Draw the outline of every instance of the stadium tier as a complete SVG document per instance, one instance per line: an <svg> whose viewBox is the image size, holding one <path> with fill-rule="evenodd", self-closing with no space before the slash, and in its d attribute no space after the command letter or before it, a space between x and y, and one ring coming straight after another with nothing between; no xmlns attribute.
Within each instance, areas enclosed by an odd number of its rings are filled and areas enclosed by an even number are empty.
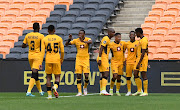
<svg viewBox="0 0 180 110"><path fill-rule="evenodd" d="M28 54L24 49L20 49L22 42L25 37L26 33L32 32L32 24L35 22L42 24L40 32L41 34L48 35L47 28L52 23L56 28L56 34L61 36L63 38L64 42L67 41L69 34L72 34L74 39L78 37L78 33L80 29L84 29L86 32L86 36L90 37L94 41L96 40L104 25L119 2L119 0L73 0L75 1L69 0L41 0L37 1L33 0L24 1L26 0L21 1L17 0L9 1L0 0L0 4L1 3L5 5L0 5L0 9L2 13L1 15L0 32L0 53L4 55L4 58L11 58L16 59L27 58ZM65 58L75 58L76 51L74 46L70 46L64 49L67 55Z"/></svg>

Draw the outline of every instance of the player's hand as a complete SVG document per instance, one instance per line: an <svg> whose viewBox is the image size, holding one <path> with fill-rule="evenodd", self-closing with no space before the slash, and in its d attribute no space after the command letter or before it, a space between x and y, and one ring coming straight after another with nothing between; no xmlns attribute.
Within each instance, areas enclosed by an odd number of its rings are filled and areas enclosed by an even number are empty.
<svg viewBox="0 0 180 110"><path fill-rule="evenodd" d="M101 60L99 60L98 63L99 67L101 64Z"/></svg>
<svg viewBox="0 0 180 110"><path fill-rule="evenodd" d="M39 70L42 70L42 65L39 65Z"/></svg>
<svg viewBox="0 0 180 110"><path fill-rule="evenodd" d="M79 38L81 42L84 42L83 38L80 36Z"/></svg>
<svg viewBox="0 0 180 110"><path fill-rule="evenodd" d="M61 58L60 60L61 66L63 62L63 61Z"/></svg>
<svg viewBox="0 0 180 110"><path fill-rule="evenodd" d="M137 64L136 69L139 69L140 65L138 62L138 66Z"/></svg>
<svg viewBox="0 0 180 110"><path fill-rule="evenodd" d="M123 63L124 66L126 66L126 59Z"/></svg>
<svg viewBox="0 0 180 110"><path fill-rule="evenodd" d="M69 34L69 39L72 39L72 34Z"/></svg>

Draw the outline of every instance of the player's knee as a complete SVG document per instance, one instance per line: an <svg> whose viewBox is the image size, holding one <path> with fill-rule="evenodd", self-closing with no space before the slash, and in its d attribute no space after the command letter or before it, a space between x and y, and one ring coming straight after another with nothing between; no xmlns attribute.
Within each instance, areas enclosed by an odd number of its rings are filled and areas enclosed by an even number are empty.
<svg viewBox="0 0 180 110"><path fill-rule="evenodd" d="M80 84L81 83L81 79L77 79L77 84Z"/></svg>
<svg viewBox="0 0 180 110"><path fill-rule="evenodd" d="M120 84L121 80L122 79L117 79L117 83L118 81Z"/></svg>
<svg viewBox="0 0 180 110"><path fill-rule="evenodd" d="M39 80L38 75L38 73L34 73L33 71L32 75L32 79L33 77L37 82Z"/></svg>
<svg viewBox="0 0 180 110"><path fill-rule="evenodd" d="M129 80L132 78L130 77L125 78L128 80Z"/></svg>
<svg viewBox="0 0 180 110"><path fill-rule="evenodd" d="M108 79L106 78L108 77L104 76L101 78Z"/></svg>
<svg viewBox="0 0 180 110"><path fill-rule="evenodd" d="M112 78L111 81L115 82L116 79Z"/></svg>
<svg viewBox="0 0 180 110"><path fill-rule="evenodd" d="M139 78L139 76L138 75L134 75L134 78Z"/></svg>

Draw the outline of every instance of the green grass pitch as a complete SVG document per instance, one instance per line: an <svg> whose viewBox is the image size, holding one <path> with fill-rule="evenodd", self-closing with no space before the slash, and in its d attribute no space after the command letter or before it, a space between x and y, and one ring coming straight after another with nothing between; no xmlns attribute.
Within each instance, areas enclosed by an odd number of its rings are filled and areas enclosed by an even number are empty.
<svg viewBox="0 0 180 110"><path fill-rule="evenodd" d="M73 97L61 97L56 99L54 98L51 100L46 99L47 95L46 93L45 96L41 96L37 93L33 93L37 96L33 97L27 97L26 98L25 93L0 93L0 110L179 110L180 104L180 94L148 94L150 95L146 97L132 96L126 97L125 94L120 94L123 96L100 96L96 94L96 95L87 96ZM60 93L60 96L70 96L75 95L75 93Z"/></svg>

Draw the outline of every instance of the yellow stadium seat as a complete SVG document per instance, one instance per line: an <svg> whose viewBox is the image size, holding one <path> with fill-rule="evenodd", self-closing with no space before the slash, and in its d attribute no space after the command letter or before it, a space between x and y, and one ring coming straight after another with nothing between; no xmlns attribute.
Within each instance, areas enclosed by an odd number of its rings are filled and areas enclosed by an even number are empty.
<svg viewBox="0 0 180 110"><path fill-rule="evenodd" d="M32 24L33 23L37 22L41 24L40 25L44 24L46 22L46 18L44 17L32 17L31 20Z"/></svg>
<svg viewBox="0 0 180 110"><path fill-rule="evenodd" d="M180 48L173 48L172 50L172 54L180 54Z"/></svg>
<svg viewBox="0 0 180 110"><path fill-rule="evenodd" d="M156 18L161 19L159 18L163 16L163 12L159 11L149 11L149 15L147 16L152 17L158 17Z"/></svg>
<svg viewBox="0 0 180 110"><path fill-rule="evenodd" d="M48 11L49 12L54 10L54 5L52 4L44 4L40 5L39 11L40 10Z"/></svg>
<svg viewBox="0 0 180 110"><path fill-rule="evenodd" d="M3 36L7 34L7 30L5 29L0 29L0 36Z"/></svg>
<svg viewBox="0 0 180 110"><path fill-rule="evenodd" d="M43 0L43 4L50 4L54 5L57 4L57 0Z"/></svg>
<svg viewBox="0 0 180 110"><path fill-rule="evenodd" d="M159 43L163 41L163 37L154 35L155 36L151 36L147 39L151 42L151 41L155 42L159 42Z"/></svg>
<svg viewBox="0 0 180 110"><path fill-rule="evenodd" d="M178 12L174 11L165 11L164 13L164 17L172 17L174 21L175 17L177 17L178 16Z"/></svg>
<svg viewBox="0 0 180 110"><path fill-rule="evenodd" d="M18 41L18 37L17 37L13 35L7 35L3 37L3 41L9 41L13 43Z"/></svg>
<svg viewBox="0 0 180 110"><path fill-rule="evenodd" d="M180 6L176 4L171 4L167 6L167 10L170 11L174 11L179 12L180 8Z"/></svg>
<svg viewBox="0 0 180 110"><path fill-rule="evenodd" d="M13 4L9 5L9 10L11 10L22 11L24 7L23 5L17 4Z"/></svg>
<svg viewBox="0 0 180 110"><path fill-rule="evenodd" d="M164 37L167 33L167 31L165 30L154 30L153 32L153 36L156 36L154 35Z"/></svg>
<svg viewBox="0 0 180 110"><path fill-rule="evenodd" d="M23 31L25 28L26 30L26 25L23 23L13 23L12 25L12 29L17 29Z"/></svg>
<svg viewBox="0 0 180 110"><path fill-rule="evenodd" d="M179 60L180 58L180 54L168 54L168 60Z"/></svg>
<svg viewBox="0 0 180 110"><path fill-rule="evenodd" d="M24 10L20 12L20 16L26 17L30 17L31 19L32 15L33 17L35 12L31 10Z"/></svg>
<svg viewBox="0 0 180 110"><path fill-rule="evenodd" d="M16 23L22 23L26 25L28 24L26 23L30 23L31 19L30 17L17 17L16 19Z"/></svg>
<svg viewBox="0 0 180 110"><path fill-rule="evenodd" d="M17 4L24 5L26 4L28 0L13 0L13 4Z"/></svg>
<svg viewBox="0 0 180 110"><path fill-rule="evenodd" d="M170 24L165 23L161 23L156 25L156 30L163 30L167 31L171 28L170 25Z"/></svg>
<svg viewBox="0 0 180 110"><path fill-rule="evenodd" d="M146 17L145 19L145 23L152 23L156 26L157 23L159 23L159 21L158 17Z"/></svg>
<svg viewBox="0 0 180 110"><path fill-rule="evenodd" d="M7 10L9 11L5 11L5 16L7 17L11 17L16 18L18 15L19 17L20 11L14 10Z"/></svg>
<svg viewBox="0 0 180 110"><path fill-rule="evenodd" d="M42 1L44 0L28 0L28 4L33 4L38 5L42 4Z"/></svg>
<svg viewBox="0 0 180 110"><path fill-rule="evenodd" d="M167 54L153 54L153 60L167 60L168 58Z"/></svg>
<svg viewBox="0 0 180 110"><path fill-rule="evenodd" d="M180 5L180 0L171 0L171 4L175 4Z"/></svg>
<svg viewBox="0 0 180 110"><path fill-rule="evenodd" d="M0 23L0 29L3 29L7 30L11 28L11 24L9 23Z"/></svg>
<svg viewBox="0 0 180 110"><path fill-rule="evenodd" d="M24 6L24 10L34 11L34 12L38 10L39 9L39 5L35 4L27 4Z"/></svg>
<svg viewBox="0 0 180 110"><path fill-rule="evenodd" d="M157 48L156 53L159 54L170 54L171 53L171 49L167 48Z"/></svg>
<svg viewBox="0 0 180 110"><path fill-rule="evenodd" d="M144 23L146 24L142 24L141 27L143 30L148 30L153 31L154 28L155 30L155 25L151 23Z"/></svg>
<svg viewBox="0 0 180 110"><path fill-rule="evenodd" d="M167 6L163 4L156 4L152 5L152 11L159 11L164 12L167 8Z"/></svg>
<svg viewBox="0 0 180 110"><path fill-rule="evenodd" d="M19 29L11 29L7 31L7 35L12 35L17 36L17 37L22 35L22 31Z"/></svg>
<svg viewBox="0 0 180 110"><path fill-rule="evenodd" d="M45 10L46 11L42 10L38 10L40 11L36 11L35 14L36 17L46 17L46 18L50 16L50 12L49 12Z"/></svg>
<svg viewBox="0 0 180 110"><path fill-rule="evenodd" d="M68 11L69 10L69 6L72 4L70 0L57 0L57 4L61 4L66 5L66 10Z"/></svg>
<svg viewBox="0 0 180 110"><path fill-rule="evenodd" d="M161 49L162 47L169 48L174 48L175 47L175 43L173 42L161 42L160 45Z"/></svg>
<svg viewBox="0 0 180 110"><path fill-rule="evenodd" d="M170 4L171 0L156 0L155 3L158 4L163 4L167 5Z"/></svg>
<svg viewBox="0 0 180 110"><path fill-rule="evenodd" d="M168 23L170 26L174 21L175 20L171 17L161 17L160 19L160 23Z"/></svg>

